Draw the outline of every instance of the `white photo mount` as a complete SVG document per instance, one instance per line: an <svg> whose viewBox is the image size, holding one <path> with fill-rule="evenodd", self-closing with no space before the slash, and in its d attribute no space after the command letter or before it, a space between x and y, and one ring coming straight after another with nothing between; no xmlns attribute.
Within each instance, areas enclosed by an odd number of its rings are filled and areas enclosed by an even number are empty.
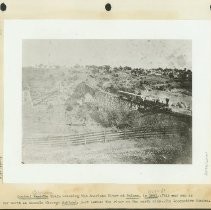
<svg viewBox="0 0 211 210"><path fill-rule="evenodd" d="M211 105L210 94L210 81L211 77L210 73L211 63L210 57L211 51L211 21L187 20L170 21L164 20L146 20L140 21L136 20L123 20L119 21L103 20L76 21L68 20L8 20L4 22L4 127L4 183L107 183L130 184L210 184L211 180L211 176L209 172L210 151L209 147L211 115L210 110ZM193 92L192 104L193 110L193 119L192 148L193 153L192 164L177 165L133 164L26 164L21 164L21 143L22 139L21 116L21 91L22 53L21 48L23 39L187 39L192 41L192 52ZM208 167L208 173L205 172Z"/></svg>

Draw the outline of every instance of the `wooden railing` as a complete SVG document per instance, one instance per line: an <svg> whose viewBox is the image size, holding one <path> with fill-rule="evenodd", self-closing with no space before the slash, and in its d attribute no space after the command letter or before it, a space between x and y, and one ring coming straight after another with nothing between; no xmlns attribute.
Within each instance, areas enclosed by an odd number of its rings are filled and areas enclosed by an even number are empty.
<svg viewBox="0 0 211 210"><path fill-rule="evenodd" d="M53 136L42 137L32 138L26 137L23 139L25 144L28 144L52 146L77 145L83 145L93 143L104 142L104 143L117 140L128 140L133 139L150 138L155 137L168 138L169 136L176 135L184 135L188 134L188 131L186 127L177 127L167 126L169 127L156 128L150 127L145 127L129 129L119 130L115 131L110 129L105 129L101 131L97 132L93 132L83 133L76 135Z"/></svg>

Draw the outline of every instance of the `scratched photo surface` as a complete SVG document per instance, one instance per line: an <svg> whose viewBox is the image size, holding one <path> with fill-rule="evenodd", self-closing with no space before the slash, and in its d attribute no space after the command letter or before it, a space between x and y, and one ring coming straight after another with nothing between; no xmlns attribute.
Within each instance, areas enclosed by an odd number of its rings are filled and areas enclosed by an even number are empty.
<svg viewBox="0 0 211 210"><path fill-rule="evenodd" d="M22 40L22 129L23 133L22 146L22 162L26 164L30 163L77 164L192 164L192 52L192 40L129 40L125 39L119 40L104 39L88 40L81 39L73 40L51 39L35 40Z"/></svg>

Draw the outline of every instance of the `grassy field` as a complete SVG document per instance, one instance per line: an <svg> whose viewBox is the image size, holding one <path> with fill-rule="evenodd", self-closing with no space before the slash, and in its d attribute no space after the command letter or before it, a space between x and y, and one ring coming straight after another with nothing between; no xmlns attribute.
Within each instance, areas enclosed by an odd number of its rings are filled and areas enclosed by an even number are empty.
<svg viewBox="0 0 211 210"><path fill-rule="evenodd" d="M23 92L28 96L23 104L23 136L26 137L42 138L46 136L70 135L79 134L85 132L100 131L106 128L124 129L126 127L134 128L143 126L156 127L173 126L171 127L184 126L188 127L187 135L183 136L179 134L169 137L159 137L135 139L131 138L103 143L94 143L85 145L47 146L31 145L27 142L23 142L22 159L24 163L66 163L73 164L77 163L86 164L98 163L123 164L129 163L140 164L178 164L191 163L192 150L191 129L191 125L176 116L165 113L155 112L143 113L137 110L124 110L117 108L99 106L93 102L85 102L85 96L86 90L80 89L82 94L77 94L76 87L83 83L93 86L96 89L105 91L113 94L119 90L124 90L133 93L140 94L146 98L158 99L164 103L168 97L169 105L172 111L191 115L192 106L191 79L187 80L189 88L183 87L181 81L177 79L173 79L166 75L148 75L144 73L138 76L134 76L131 71L126 71L121 68L107 70L97 67L91 70L84 67L76 68L71 68L59 68L51 69L29 68L23 69Z"/></svg>
<svg viewBox="0 0 211 210"><path fill-rule="evenodd" d="M45 163L54 164L58 163L79 164L143 164L173 164L171 163L180 164L191 164L191 145L190 141L187 137L183 136L174 135L174 136L163 138L162 136L161 138L157 137L156 140L153 138L129 139L125 140L119 140L103 143L93 143L84 145L80 145L72 146L74 145L56 146L38 146L34 145L24 144L23 153L23 163Z"/></svg>

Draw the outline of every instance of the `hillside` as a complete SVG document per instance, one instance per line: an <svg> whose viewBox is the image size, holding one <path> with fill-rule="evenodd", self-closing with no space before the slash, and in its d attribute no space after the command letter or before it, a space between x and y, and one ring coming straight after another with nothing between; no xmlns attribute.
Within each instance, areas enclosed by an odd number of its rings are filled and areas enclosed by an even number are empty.
<svg viewBox="0 0 211 210"><path fill-rule="evenodd" d="M65 159L72 163L91 163L109 162L110 160L105 158L110 154L112 145L116 147L113 162L134 163L137 159L141 163L190 163L191 159L192 101L192 71L185 69L134 69L129 67L91 66L81 66L77 65L72 67L56 66L50 66L27 67L23 68L23 158L25 162L30 162L31 158L38 161L44 162L42 155L39 151L47 151L45 147L41 148L34 142L33 147L27 141L28 138L41 139L56 136L61 137L67 135L86 135L86 133L105 132L107 128L114 133L123 131L129 129L146 127L159 129L169 126L173 128L182 129L186 131L185 133L179 133L170 137L166 136L148 137L140 139L130 137L124 140L124 148L130 147L126 157L124 156L125 152L121 151L123 142L108 142L102 147L101 143L96 143L97 147L84 145L65 147L67 152L72 149L80 146L80 151L73 149L77 154L77 161L71 154ZM51 154L49 153L47 162L55 162L57 157L62 155L63 147L52 147ZM104 153L102 158L95 158L89 155L94 153L98 157L99 151L103 151ZM82 151L91 157L85 160L80 155ZM139 149L136 145L142 145ZM160 156L159 161L156 155ZM138 153L140 148L142 152Z"/></svg>

